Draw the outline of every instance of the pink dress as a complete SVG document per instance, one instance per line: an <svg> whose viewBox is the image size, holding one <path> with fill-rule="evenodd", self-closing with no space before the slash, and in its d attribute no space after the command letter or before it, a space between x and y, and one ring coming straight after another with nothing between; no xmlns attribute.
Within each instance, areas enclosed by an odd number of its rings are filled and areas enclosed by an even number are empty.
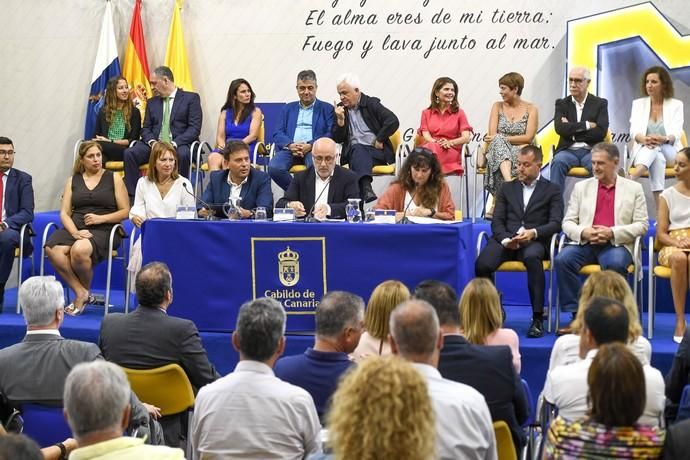
<svg viewBox="0 0 690 460"><path fill-rule="evenodd" d="M428 131L431 136L435 139L454 139L461 136L463 131L468 131L473 132L473 128L471 127L463 110L461 109L454 113L448 110L441 114L437 109L425 109L422 113L420 126L418 133L421 135L423 131ZM462 145L457 145L447 149L442 148L438 143L425 143L420 146L430 150L435 154L441 165L443 174L463 174L462 157Z"/></svg>
<svg viewBox="0 0 690 460"><path fill-rule="evenodd" d="M501 328L486 337L486 345L506 345L510 347L513 359L513 364L518 374L521 372L521 357L519 349L519 338L514 330L505 328Z"/></svg>

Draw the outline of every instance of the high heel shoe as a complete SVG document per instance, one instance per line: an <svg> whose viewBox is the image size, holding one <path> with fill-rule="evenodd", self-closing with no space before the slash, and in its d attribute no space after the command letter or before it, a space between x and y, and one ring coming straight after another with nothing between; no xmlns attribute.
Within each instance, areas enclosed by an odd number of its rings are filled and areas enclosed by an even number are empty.
<svg viewBox="0 0 690 460"><path fill-rule="evenodd" d="M678 336L674 335L673 337L673 341L676 343L680 344L684 336L684 332L682 335ZM687 323L685 323L685 327L687 328Z"/></svg>
<svg viewBox="0 0 690 460"><path fill-rule="evenodd" d="M79 307L73 302L68 305L64 310L67 315L72 316L78 316L82 314L85 310L88 305L94 303L95 297L91 294L89 294L83 304Z"/></svg>

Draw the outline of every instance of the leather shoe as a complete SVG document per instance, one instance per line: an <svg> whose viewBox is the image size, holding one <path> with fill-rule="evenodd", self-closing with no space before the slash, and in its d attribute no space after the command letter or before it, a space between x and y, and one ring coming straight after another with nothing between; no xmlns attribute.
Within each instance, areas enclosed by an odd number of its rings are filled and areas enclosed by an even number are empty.
<svg viewBox="0 0 690 460"><path fill-rule="evenodd" d="M533 319L531 324L527 333L527 338L539 338L543 337L544 333L543 325L542 321L537 319Z"/></svg>
<svg viewBox="0 0 690 460"><path fill-rule="evenodd" d="M377 196L374 192L372 187L370 183L364 183L362 189L362 199L364 203L369 203L374 201L377 200Z"/></svg>

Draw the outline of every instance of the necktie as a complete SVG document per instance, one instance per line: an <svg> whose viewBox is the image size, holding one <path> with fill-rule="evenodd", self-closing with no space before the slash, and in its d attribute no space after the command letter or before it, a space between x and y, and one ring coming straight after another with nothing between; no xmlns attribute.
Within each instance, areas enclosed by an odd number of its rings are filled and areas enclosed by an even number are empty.
<svg viewBox="0 0 690 460"><path fill-rule="evenodd" d="M5 176L5 172L4 171L0 171L0 220L2 220L2 215L5 207L4 204L4 186L3 177Z"/></svg>
<svg viewBox="0 0 690 460"><path fill-rule="evenodd" d="M160 138L162 141L169 142L170 140L170 98L166 97L164 100L163 115L163 119L161 127Z"/></svg>

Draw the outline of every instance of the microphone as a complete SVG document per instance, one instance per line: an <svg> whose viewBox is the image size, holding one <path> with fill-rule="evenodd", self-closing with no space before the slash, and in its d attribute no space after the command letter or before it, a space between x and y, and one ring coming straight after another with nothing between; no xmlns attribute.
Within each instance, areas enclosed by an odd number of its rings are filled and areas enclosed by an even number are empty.
<svg viewBox="0 0 690 460"><path fill-rule="evenodd" d="M328 187L332 177L332 174L326 181L322 189L316 198L312 206L307 214L305 218L305 222L318 222L318 220L314 217L313 216L314 209L316 205L316 204L323 194Z"/></svg>
<svg viewBox="0 0 690 460"><path fill-rule="evenodd" d="M187 184L188 183L184 182L182 184L185 191L192 196L192 197L196 199L194 200L199 202L210 211L208 216L209 218L215 215L215 211L213 210L212 206L205 202L192 191L191 191L187 188Z"/></svg>
<svg viewBox="0 0 690 460"><path fill-rule="evenodd" d="M403 215L401 219L397 222L395 223L400 224L411 224L413 223L406 215L410 206L413 202L416 195L418 189L415 185L415 189L411 197L411 199L405 208L403 212Z"/></svg>

